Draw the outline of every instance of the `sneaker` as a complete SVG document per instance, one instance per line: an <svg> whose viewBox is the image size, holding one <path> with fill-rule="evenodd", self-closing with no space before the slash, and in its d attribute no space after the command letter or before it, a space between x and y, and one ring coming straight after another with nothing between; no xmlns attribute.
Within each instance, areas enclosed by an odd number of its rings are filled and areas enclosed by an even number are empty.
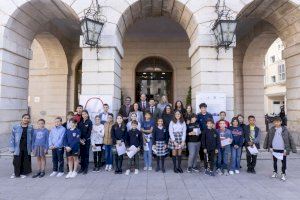
<svg viewBox="0 0 300 200"><path fill-rule="evenodd" d="M53 171L50 175L50 177L53 177L57 175L57 172Z"/></svg>
<svg viewBox="0 0 300 200"><path fill-rule="evenodd" d="M111 171L112 169L112 165L109 165L108 167L108 171Z"/></svg>
<svg viewBox="0 0 300 200"><path fill-rule="evenodd" d="M226 176L230 175L229 174L227 170L224 172L225 177Z"/></svg>
<svg viewBox="0 0 300 200"><path fill-rule="evenodd" d="M60 177L64 175L64 173L63 172L59 172L56 176L56 177Z"/></svg>
<svg viewBox="0 0 300 200"><path fill-rule="evenodd" d="M256 172L254 168L253 170L252 168L251 173L256 174Z"/></svg>
<svg viewBox="0 0 300 200"><path fill-rule="evenodd" d="M68 172L68 173L65 178L67 179L71 178L72 172Z"/></svg>
<svg viewBox="0 0 300 200"><path fill-rule="evenodd" d="M282 174L281 180L283 181L287 181L285 180L287 179L285 174Z"/></svg>
<svg viewBox="0 0 300 200"><path fill-rule="evenodd" d="M192 168L190 167L188 167L187 170L188 173L191 173L192 172Z"/></svg>
<svg viewBox="0 0 300 200"><path fill-rule="evenodd" d="M277 178L277 176L278 176L276 172L273 172L272 176L270 177L273 178Z"/></svg>
<svg viewBox="0 0 300 200"><path fill-rule="evenodd" d="M235 173L238 174L241 172L239 170L235 170Z"/></svg>
<svg viewBox="0 0 300 200"><path fill-rule="evenodd" d="M229 173L231 175L235 174L234 173L234 171L230 170Z"/></svg>
<svg viewBox="0 0 300 200"><path fill-rule="evenodd" d="M210 176L215 176L215 172L214 171L210 171L208 172Z"/></svg>
<svg viewBox="0 0 300 200"><path fill-rule="evenodd" d="M145 167L143 169L144 171L148 171L146 170L149 168Z"/></svg>
<svg viewBox="0 0 300 200"><path fill-rule="evenodd" d="M23 179L27 177L26 175L20 175L20 178Z"/></svg>
<svg viewBox="0 0 300 200"><path fill-rule="evenodd" d="M130 169L126 170L125 175L129 175L130 174L130 170L128 170Z"/></svg>
<svg viewBox="0 0 300 200"><path fill-rule="evenodd" d="M75 178L77 176L77 172L75 171L73 171L70 177L71 178Z"/></svg>
<svg viewBox="0 0 300 200"><path fill-rule="evenodd" d="M97 172L97 168L95 166L93 169L93 172Z"/></svg>
<svg viewBox="0 0 300 200"><path fill-rule="evenodd" d="M151 171L152 171L152 167L149 167L148 170Z"/></svg>
<svg viewBox="0 0 300 200"><path fill-rule="evenodd" d="M192 171L197 173L201 170L199 170L195 167L192 167Z"/></svg>
<svg viewBox="0 0 300 200"><path fill-rule="evenodd" d="M222 173L221 169L217 169L217 171L216 171L218 175L223 175L223 171Z"/></svg>
<svg viewBox="0 0 300 200"><path fill-rule="evenodd" d="M109 167L109 165L106 165L105 170L106 171L108 171Z"/></svg>
<svg viewBox="0 0 300 200"><path fill-rule="evenodd" d="M210 173L208 169L205 169L205 175L210 175Z"/></svg>
<svg viewBox="0 0 300 200"><path fill-rule="evenodd" d="M15 174L12 174L10 177L10 179L12 179L16 178Z"/></svg>
<svg viewBox="0 0 300 200"><path fill-rule="evenodd" d="M135 169L134 174L136 174L136 176L139 172L139 170L137 169Z"/></svg>

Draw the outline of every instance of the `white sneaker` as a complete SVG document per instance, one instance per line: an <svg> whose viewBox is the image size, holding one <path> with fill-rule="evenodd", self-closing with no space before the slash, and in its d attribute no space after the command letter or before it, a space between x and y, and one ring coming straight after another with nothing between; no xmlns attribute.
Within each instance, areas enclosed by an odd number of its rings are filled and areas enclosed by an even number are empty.
<svg viewBox="0 0 300 200"><path fill-rule="evenodd" d="M112 169L112 165L109 165L108 167L108 171L111 171Z"/></svg>
<svg viewBox="0 0 300 200"><path fill-rule="evenodd" d="M105 170L106 171L108 171L109 167L109 165L106 165Z"/></svg>
<svg viewBox="0 0 300 200"><path fill-rule="evenodd" d="M231 169L229 172L230 175L233 175L234 173Z"/></svg>
<svg viewBox="0 0 300 200"><path fill-rule="evenodd" d="M71 178L75 178L77 176L77 172L75 171L73 171L70 177Z"/></svg>
<svg viewBox="0 0 300 200"><path fill-rule="evenodd" d="M64 173L63 172L59 172L56 176L56 177L60 177L64 175Z"/></svg>
<svg viewBox="0 0 300 200"><path fill-rule="evenodd" d="M137 169L135 169L134 174L138 174L139 172L139 170Z"/></svg>
<svg viewBox="0 0 300 200"><path fill-rule="evenodd" d="M20 178L23 179L27 177L26 175L20 175Z"/></svg>
<svg viewBox="0 0 300 200"><path fill-rule="evenodd" d="M128 170L130 169L126 170L125 175L129 175L130 174L130 170Z"/></svg>
<svg viewBox="0 0 300 200"><path fill-rule="evenodd" d="M57 172L53 171L50 175L50 177L56 176L57 174Z"/></svg>
<svg viewBox="0 0 300 200"><path fill-rule="evenodd" d="M272 176L270 177L274 178L278 178L276 177L278 176L276 172L273 172Z"/></svg>
<svg viewBox="0 0 300 200"><path fill-rule="evenodd" d="M16 178L15 175L16 174L12 174L10 177L10 179L12 179Z"/></svg>
<svg viewBox="0 0 300 200"><path fill-rule="evenodd" d="M222 171L220 170L222 169L218 169L215 171L219 174L217 175L223 175Z"/></svg>
<svg viewBox="0 0 300 200"><path fill-rule="evenodd" d="M283 181L287 181L285 180L287 179L285 174L282 174L281 180Z"/></svg>
<svg viewBox="0 0 300 200"><path fill-rule="evenodd" d="M235 173L238 174L241 172L239 170L235 170Z"/></svg>
<svg viewBox="0 0 300 200"><path fill-rule="evenodd" d="M149 168L145 167L143 169L144 171L148 171L146 170Z"/></svg>
<svg viewBox="0 0 300 200"><path fill-rule="evenodd" d="M66 176L65 178L67 179L71 178L73 172L69 172Z"/></svg>
<svg viewBox="0 0 300 200"><path fill-rule="evenodd" d="M226 176L230 175L229 174L227 170L224 172L225 177Z"/></svg>
<svg viewBox="0 0 300 200"><path fill-rule="evenodd" d="M148 170L151 171L152 171L152 167L149 167Z"/></svg>

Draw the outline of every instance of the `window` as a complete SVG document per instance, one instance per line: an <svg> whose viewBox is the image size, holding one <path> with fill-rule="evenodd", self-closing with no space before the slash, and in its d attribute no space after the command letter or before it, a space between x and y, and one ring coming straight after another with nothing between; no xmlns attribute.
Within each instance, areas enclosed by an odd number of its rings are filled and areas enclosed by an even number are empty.
<svg viewBox="0 0 300 200"><path fill-rule="evenodd" d="M275 76L271 76L271 83L275 83L276 81L276 76L274 75Z"/></svg>
<svg viewBox="0 0 300 200"><path fill-rule="evenodd" d="M275 62L275 55L274 55L270 57L270 62L273 63Z"/></svg>
<svg viewBox="0 0 300 200"><path fill-rule="evenodd" d="M285 65L284 64L280 64L279 66L278 64L278 72L279 80L285 80L286 75L285 72Z"/></svg>

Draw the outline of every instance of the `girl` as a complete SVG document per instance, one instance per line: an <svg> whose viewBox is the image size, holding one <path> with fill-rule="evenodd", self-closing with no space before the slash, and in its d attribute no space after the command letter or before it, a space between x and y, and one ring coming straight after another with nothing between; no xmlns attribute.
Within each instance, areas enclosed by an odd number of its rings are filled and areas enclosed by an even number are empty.
<svg viewBox="0 0 300 200"><path fill-rule="evenodd" d="M231 123L232 125L229 129L231 130L233 139L231 151L231 169L229 172L229 174L234 174L234 172L239 175L241 151L243 146L244 140L243 134L243 130L239 123L239 121L237 117L233 117Z"/></svg>
<svg viewBox="0 0 300 200"><path fill-rule="evenodd" d="M111 171L112 169L113 160L112 149L112 137L111 132L113 124L113 114L109 113L108 118L107 116L107 121L104 125L104 140L103 142L105 146L105 159L106 165L105 170L107 171Z"/></svg>
<svg viewBox="0 0 300 200"><path fill-rule="evenodd" d="M129 122L128 122L126 126L128 131L132 129L132 121L136 120L137 121L138 121L137 118L137 114L135 113L131 113ZM139 121L138 123L137 129L140 130L141 130L141 125Z"/></svg>
<svg viewBox="0 0 300 200"><path fill-rule="evenodd" d="M95 123L93 126L91 136L91 143L93 152L94 162L94 166L95 164L93 171L96 172L100 171L101 159L102 155L102 151L104 134L104 126L105 125L101 124L101 119L99 115L98 114L95 118Z"/></svg>
<svg viewBox="0 0 300 200"><path fill-rule="evenodd" d="M22 119L21 123L14 126L13 125L12 132L10 137L10 141L9 148L10 152L14 154L13 162L14 170L14 174L10 177L13 178L20 177L25 179L27 174L31 173L31 154L32 142L33 128L31 124L30 126L30 115L28 114L24 114L23 116L22 114Z"/></svg>
<svg viewBox="0 0 300 200"><path fill-rule="evenodd" d="M177 173L183 173L183 171L181 168L181 160L182 150L183 150L185 146L186 134L186 124L180 111L177 110L173 119L170 123L169 126L169 134L170 138L169 143L169 147L172 151L172 156L174 168L174 172ZM176 163L176 159L178 160L178 164Z"/></svg>
<svg viewBox="0 0 300 200"><path fill-rule="evenodd" d="M62 126L66 128L66 129L70 129L70 120L73 119L74 115L74 112L70 111L69 113L68 111L66 118L67 118L66 122L64 122Z"/></svg>
<svg viewBox="0 0 300 200"><path fill-rule="evenodd" d="M174 115L173 114L172 107L169 105L167 105L164 110L162 114L162 117L164 125L167 129L168 130L170 122L172 121Z"/></svg>
<svg viewBox="0 0 300 200"><path fill-rule="evenodd" d="M89 118L89 114L87 110L83 110L82 113L82 120L79 122L78 127L80 131L80 153L81 159L80 164L81 162L81 168L79 172L77 173L83 173L84 175L88 173L89 156L89 152L91 140L90 139L91 137L92 125L93 127L92 122Z"/></svg>
<svg viewBox="0 0 300 200"><path fill-rule="evenodd" d="M48 141L49 143L49 132L45 127L45 120L43 119L39 119L38 122L38 128L34 130L33 137L32 142L33 140L33 145L32 147L34 155L37 157L37 162L39 171L35 175L34 174L32 178L35 178L39 177L41 178L45 176L45 171L46 159L45 154L47 154L49 146Z"/></svg>
<svg viewBox="0 0 300 200"><path fill-rule="evenodd" d="M112 127L112 131L111 129L112 135L113 145L118 146L116 145L122 146L120 145L124 145L126 133L127 131L125 124L124 126L122 115L118 115L116 121L116 122ZM116 165L115 174L122 174L122 169L123 155L121 155L119 156L117 151L115 151L116 155L115 154L115 159Z"/></svg>
<svg viewBox="0 0 300 200"><path fill-rule="evenodd" d="M174 108L174 112L177 111L181 112L183 118L186 114L186 110L183 105L182 101L179 100L175 102Z"/></svg>
<svg viewBox="0 0 300 200"><path fill-rule="evenodd" d="M157 126L154 127L153 134L153 146L156 150L157 162L156 172L158 172L160 169L160 165L159 161L161 160L161 169L164 174L165 172L164 161L165 157L168 153L167 145L168 143L168 133L165 127L164 128L163 120L162 118L158 118L157 122Z"/></svg>
<svg viewBox="0 0 300 200"><path fill-rule="evenodd" d="M189 124L191 120L193 113L194 115L192 108L192 106L191 105L187 105L186 109L186 113L185 113L184 117L186 124Z"/></svg>
<svg viewBox="0 0 300 200"><path fill-rule="evenodd" d="M143 132L144 140L144 161L145 167L144 165L144 170L148 170L151 171L152 169L152 134L154 126L154 123L152 119L151 118L151 113L147 111L146 113L145 111L145 119L142 124L141 129L142 134Z"/></svg>
<svg viewBox="0 0 300 200"><path fill-rule="evenodd" d="M131 119L131 115L135 113L136 115L136 120L141 124L144 118L143 116L143 112L139 110L139 106L138 103L134 103L132 107L132 110L129 115L130 121L132 121Z"/></svg>
<svg viewBox="0 0 300 200"><path fill-rule="evenodd" d="M77 176L78 160L79 149L80 143L80 134L81 136L80 130L76 128L77 124L77 122L75 119L71 119L69 120L70 124L70 129L67 129L66 132L64 139L64 144L66 151L68 163L69 171L65 178L73 178Z"/></svg>

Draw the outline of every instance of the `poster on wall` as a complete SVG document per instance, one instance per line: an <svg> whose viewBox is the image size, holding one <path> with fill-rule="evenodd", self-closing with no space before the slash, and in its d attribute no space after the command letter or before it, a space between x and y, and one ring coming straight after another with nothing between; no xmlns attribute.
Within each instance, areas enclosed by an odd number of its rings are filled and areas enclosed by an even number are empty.
<svg viewBox="0 0 300 200"><path fill-rule="evenodd" d="M208 112L209 112L213 115L214 121L220 120L219 119L219 112L222 111L226 111L226 94L224 93L210 93L200 92L196 94L196 101L197 113L201 112L200 111L199 105L202 103L206 103L208 107L207 108Z"/></svg>

